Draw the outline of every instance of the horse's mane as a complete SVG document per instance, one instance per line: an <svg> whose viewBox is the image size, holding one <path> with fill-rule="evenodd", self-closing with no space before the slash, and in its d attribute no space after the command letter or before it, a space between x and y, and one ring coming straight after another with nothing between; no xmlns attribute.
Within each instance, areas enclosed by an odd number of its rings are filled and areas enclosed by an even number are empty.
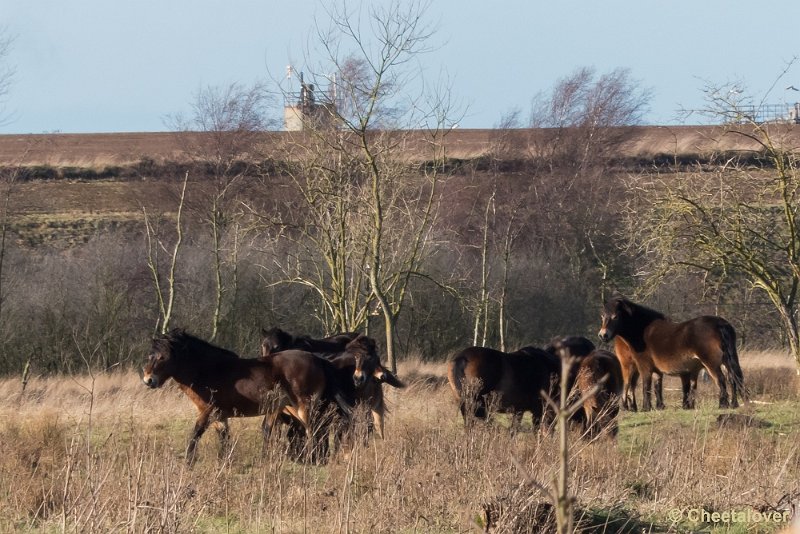
<svg viewBox="0 0 800 534"><path fill-rule="evenodd" d="M269 330L262 329L262 334L264 338L269 340L270 344L270 350L276 349L276 351L285 350L291 348L293 348L297 338L291 334L283 330L279 327L274 327Z"/></svg>
<svg viewBox="0 0 800 534"><path fill-rule="evenodd" d="M345 348L346 352L355 349L361 349L371 356L377 357L377 346L375 340L360 333L356 338L346 344Z"/></svg>
<svg viewBox="0 0 800 534"><path fill-rule="evenodd" d="M518 349L515 351L507 353L513 355L526 356L540 356L543 350L538 347L531 345L525 346Z"/></svg>
<svg viewBox="0 0 800 534"><path fill-rule="evenodd" d="M177 328L153 340L153 346L155 350L166 352L175 357L189 356L192 358L201 358L209 361L232 360L236 360L240 357L235 353L229 350L219 347L188 333L183 329Z"/></svg>
<svg viewBox="0 0 800 534"><path fill-rule="evenodd" d="M643 319L648 323L657 319L665 319L666 317L663 313L643 305L635 303L624 297L615 297L612 301L616 301L629 307L634 310L633 315Z"/></svg>

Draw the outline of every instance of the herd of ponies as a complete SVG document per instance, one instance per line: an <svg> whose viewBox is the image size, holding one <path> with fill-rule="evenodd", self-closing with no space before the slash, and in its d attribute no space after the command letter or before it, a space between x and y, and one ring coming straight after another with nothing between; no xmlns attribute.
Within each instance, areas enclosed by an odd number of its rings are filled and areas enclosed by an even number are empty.
<svg viewBox="0 0 800 534"><path fill-rule="evenodd" d="M551 422L563 387L574 407L572 419L583 426L585 436L616 435L619 408L637 411L635 387L642 380L642 409L651 410L651 393L654 388L657 408L663 408L662 380L664 374L681 377L684 409L694 408L699 373L705 369L719 388L719 407L738 407L737 396L745 397L742 371L738 361L735 330L726 320L716 316L701 316L676 324L661 313L619 296L604 303L599 339L614 343L614 352L596 348L590 340L576 336L558 338L543 348L528 346L510 353L484 347L469 347L455 354L448 363L447 378L467 427L473 419L486 419L491 411L510 413L513 428L530 411L534 425ZM262 331L261 355L246 359L177 328L154 339L142 372L143 383L152 389L160 387L171 378L192 401L199 412L186 451L186 461L195 462L197 443L210 424L217 425L222 455L227 450L229 417L263 416L262 431L267 439L277 424L286 424L287 449L293 457L324 461L331 451L352 429L359 409L371 413L366 430L383 437L386 410L382 385L401 389L406 385L381 363L374 339L353 331L319 339L292 335L278 328Z"/></svg>

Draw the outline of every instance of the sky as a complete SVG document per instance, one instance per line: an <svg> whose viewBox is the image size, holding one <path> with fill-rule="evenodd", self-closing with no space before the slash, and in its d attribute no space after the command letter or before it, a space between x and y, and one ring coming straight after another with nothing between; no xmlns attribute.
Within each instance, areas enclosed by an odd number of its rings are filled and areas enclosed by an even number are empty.
<svg viewBox="0 0 800 534"><path fill-rule="evenodd" d="M434 50L417 58L424 78L436 78L444 73L452 85L452 95L464 113L459 128L491 128L499 125L504 116L515 109L527 117L533 98L579 68L592 67L600 74L624 67L652 96L645 124L670 125L688 122L678 111L703 107L705 86L735 84L759 100L780 105L800 99L800 94L785 87L800 86L800 62L790 63L800 52L800 0L777 0L760 3L741 0L606 0L602 1L576 0L432 0L424 17L437 28L430 40ZM169 116L187 112L198 90L204 87L262 82L274 86L291 63L297 72L304 69L305 50L312 49L314 20L325 20L325 2L317 0L0 0L0 27L14 40L5 61L15 70L11 86L1 106L8 118L0 124L0 134L61 132L70 133L169 131ZM688 123L703 122L697 115L689 116Z"/></svg>

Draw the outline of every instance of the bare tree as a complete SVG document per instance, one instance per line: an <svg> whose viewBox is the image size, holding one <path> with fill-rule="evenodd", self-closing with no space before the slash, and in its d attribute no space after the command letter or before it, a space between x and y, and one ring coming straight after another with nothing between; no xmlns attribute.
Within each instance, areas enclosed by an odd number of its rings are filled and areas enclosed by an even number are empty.
<svg viewBox="0 0 800 534"><path fill-rule="evenodd" d="M26 154L19 158L21 162L2 171L2 184L3 188L2 199L2 211L0 215L0 316L2 316L2 306L4 298L3 285L4 274L3 270L6 250L6 242L9 224L11 201L18 175L21 169L21 163ZM12 68L6 64L6 58L10 52L12 39L8 37L4 29L0 27L0 126L4 121L6 116L5 109L5 99L9 90L14 72Z"/></svg>
<svg viewBox="0 0 800 534"><path fill-rule="evenodd" d="M328 162L330 166L316 168L317 176L334 177L337 184L324 207L335 212L348 190L357 196L355 204L348 204L358 216L359 226L339 227L340 233L332 237L337 245L352 246L349 284L359 285L358 275L364 276L370 295L360 300L359 311L373 299L383 319L388 363L394 370L396 364L395 345L396 323L407 296L412 276L423 275L419 267L430 242L430 231L436 215L445 152L443 138L455 122L449 88L441 84L413 94L419 72L413 65L413 58L428 51L433 29L424 22L427 3L394 1L387 5L370 5L351 12L346 5L335 6L328 11L330 26L317 25L316 41L324 58L322 66L311 69L311 79L317 87L328 84L327 100L319 109L327 118L305 117L304 133L318 141L313 146L323 148L330 155L311 159ZM422 155L423 163L416 163L408 154L412 144ZM421 131L424 138L421 142L412 142L409 137L411 131ZM327 289L343 291L330 285Z"/></svg>
<svg viewBox="0 0 800 534"><path fill-rule="evenodd" d="M271 209L253 212L263 223L274 243L282 242L291 246L280 247L274 261L280 275L279 279L270 281L275 284L294 284L309 288L319 303L315 308L316 317L327 333L353 331L364 327L368 319L372 298L365 275L367 254L366 239L364 235L365 215L361 199L360 178L357 171L358 166L345 152L333 150L330 143L340 134L336 130L321 131L296 141L291 137L285 151L297 155L286 163L283 169L287 176L290 193L286 198L273 196L274 204ZM275 177L269 176L265 187L275 187Z"/></svg>
<svg viewBox="0 0 800 534"><path fill-rule="evenodd" d="M596 278L600 293L605 293L610 280L625 272L624 263L612 237L618 216L614 203L622 184L619 175L608 168L611 158L619 155L619 150L631 131L629 127L639 124L650 100L651 92L631 77L627 69L617 69L599 76L591 68L581 68L556 83L550 92L538 96L534 102L530 125L542 129L532 143L532 162L536 172L530 193L532 205L547 206L532 223L532 230L536 235L549 235L549 246L560 248L575 275L583 279Z"/></svg>
<svg viewBox="0 0 800 534"><path fill-rule="evenodd" d="M185 151L192 158L196 165L204 168L210 179L197 184L199 204L196 209L208 225L212 246L215 295L211 324L211 339L216 339L223 315L223 303L227 292L236 293L237 281L235 275L228 284L224 275L224 264L234 262L237 252L236 246L227 250L222 241L226 234L233 232L232 244L239 244L239 228L234 208L237 201L237 188L243 177L253 173L254 157L258 146L262 141L262 135L271 125L267 117L268 96L263 86L258 83L248 87L234 82L226 86L211 86L198 90L192 103L192 115L188 119L179 115L169 119L176 130L194 133L183 138L186 142ZM231 272L236 273L236 268L233 264Z"/></svg>
<svg viewBox="0 0 800 534"><path fill-rule="evenodd" d="M585 67L558 81L550 92L537 95L533 102L530 125L534 128L546 128L550 131L536 147L538 154L546 159L549 165L568 165L578 172L605 162L616 150L627 135L626 127L639 124L648 108L652 93L631 77L629 70L619 68L598 77L593 69Z"/></svg>
<svg viewBox="0 0 800 534"><path fill-rule="evenodd" d="M727 125L720 130L722 135L737 136L755 148L749 155L719 155L719 163L706 173L701 170L665 179L638 180L635 184L636 201L629 215L629 226L635 238L641 260L640 270L651 284L676 269L699 273L710 281L720 282L733 279L743 279L767 296L779 317L791 352L800 367L800 181L797 154L781 125L756 123L739 91L731 91L726 87L707 88L708 106L706 111Z"/></svg>
<svg viewBox="0 0 800 534"><path fill-rule="evenodd" d="M9 36L6 28L0 27L0 125L5 124L9 119L8 113L6 109L6 101L13 79L15 73L14 69L8 62L8 56L10 55L13 38Z"/></svg>
<svg viewBox="0 0 800 534"><path fill-rule="evenodd" d="M175 221L175 235L173 243L169 244L159 230L153 223L151 218L143 207L143 215L146 228L147 246L147 263L153 282L158 303L159 317L156 323L156 330L163 334L169 331L171 320L173 316L174 307L177 290L177 263L184 237L182 216L185 202L189 173L187 172L182 183ZM166 280L162 274L161 259L161 253L168 254Z"/></svg>

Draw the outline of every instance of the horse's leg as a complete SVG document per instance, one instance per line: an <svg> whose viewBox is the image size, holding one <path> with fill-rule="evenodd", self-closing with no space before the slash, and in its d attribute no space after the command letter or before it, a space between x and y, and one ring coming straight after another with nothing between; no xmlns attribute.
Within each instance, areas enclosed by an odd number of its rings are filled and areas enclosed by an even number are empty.
<svg viewBox="0 0 800 534"><path fill-rule="evenodd" d="M310 408L303 399L299 401L297 406L288 405L283 409L301 423L305 431L305 450L309 457L312 457L315 446L314 433L310 423Z"/></svg>
<svg viewBox="0 0 800 534"><path fill-rule="evenodd" d="M374 424L374 427L380 439L384 439L384 406L371 408L372 419Z"/></svg>
<svg viewBox="0 0 800 534"><path fill-rule="evenodd" d="M294 417L303 424L307 432L310 432L309 417L309 411L307 406L302 402L296 407L289 405L285 405L284 409L288 414Z"/></svg>
<svg viewBox="0 0 800 534"><path fill-rule="evenodd" d="M649 411L652 409L651 400L652 378L652 371L648 371L641 373L642 382L643 400L643 404L642 411Z"/></svg>
<svg viewBox="0 0 800 534"><path fill-rule="evenodd" d="M213 410L213 406L209 406L202 410L195 423L186 451L186 458L187 464L192 465L196 459L196 449L197 443L208 427Z"/></svg>
<svg viewBox="0 0 800 534"><path fill-rule="evenodd" d="M480 395L475 399L474 412L474 417L486 420L488 419L488 409L486 397L485 395Z"/></svg>
<svg viewBox="0 0 800 534"><path fill-rule="evenodd" d="M637 411L636 395L636 390L638 383L640 373L639 373L638 369L633 369L630 374L630 381L627 392L623 392L626 397L625 401L629 401L629 410L635 412Z"/></svg>
<svg viewBox="0 0 800 534"><path fill-rule="evenodd" d="M322 464L326 462L330 453L329 441L334 408L325 402L314 401L309 410L309 415L311 431L310 446L310 459L313 464Z"/></svg>
<svg viewBox="0 0 800 534"><path fill-rule="evenodd" d="M631 407L630 395L632 386L632 382L633 378L627 369L623 368L623 384L622 403L623 409L629 411L633 411Z"/></svg>
<svg viewBox="0 0 800 534"><path fill-rule="evenodd" d="M511 413L510 432L514 433L518 432L521 428L524 412L514 411Z"/></svg>
<svg viewBox="0 0 800 534"><path fill-rule="evenodd" d="M228 452L229 446L229 426L227 418L218 420L215 425L218 434L219 440L219 459L224 460Z"/></svg>
<svg viewBox="0 0 800 534"><path fill-rule="evenodd" d="M699 371L690 374L690 399L691 407L694 408L695 406L697 395L697 389L698 383Z"/></svg>
<svg viewBox="0 0 800 534"><path fill-rule="evenodd" d="M681 373L680 376L682 388L682 409L693 409L693 401L691 389L691 378L689 373Z"/></svg>
<svg viewBox="0 0 800 534"><path fill-rule="evenodd" d="M718 386L720 391L719 396L719 408L729 408L729 401L726 378L722 371L721 365L717 365L715 369L705 366L714 381Z"/></svg>
<svg viewBox="0 0 800 534"><path fill-rule="evenodd" d="M264 439L265 444L269 439L276 424L279 418L283 412L283 406L278 406L277 408L267 413L264 418L262 422L262 432Z"/></svg>
<svg viewBox="0 0 800 534"><path fill-rule="evenodd" d="M738 381L736 377L735 371L731 369L726 365L727 373L726 372L728 382L730 383L731 391L731 401L730 406L733 408L738 408L739 406L737 396L739 395L738 386Z"/></svg>
<svg viewBox="0 0 800 534"><path fill-rule="evenodd" d="M660 372L656 372L655 388L656 404L656 409L661 410L665 408L663 397L663 374Z"/></svg>

